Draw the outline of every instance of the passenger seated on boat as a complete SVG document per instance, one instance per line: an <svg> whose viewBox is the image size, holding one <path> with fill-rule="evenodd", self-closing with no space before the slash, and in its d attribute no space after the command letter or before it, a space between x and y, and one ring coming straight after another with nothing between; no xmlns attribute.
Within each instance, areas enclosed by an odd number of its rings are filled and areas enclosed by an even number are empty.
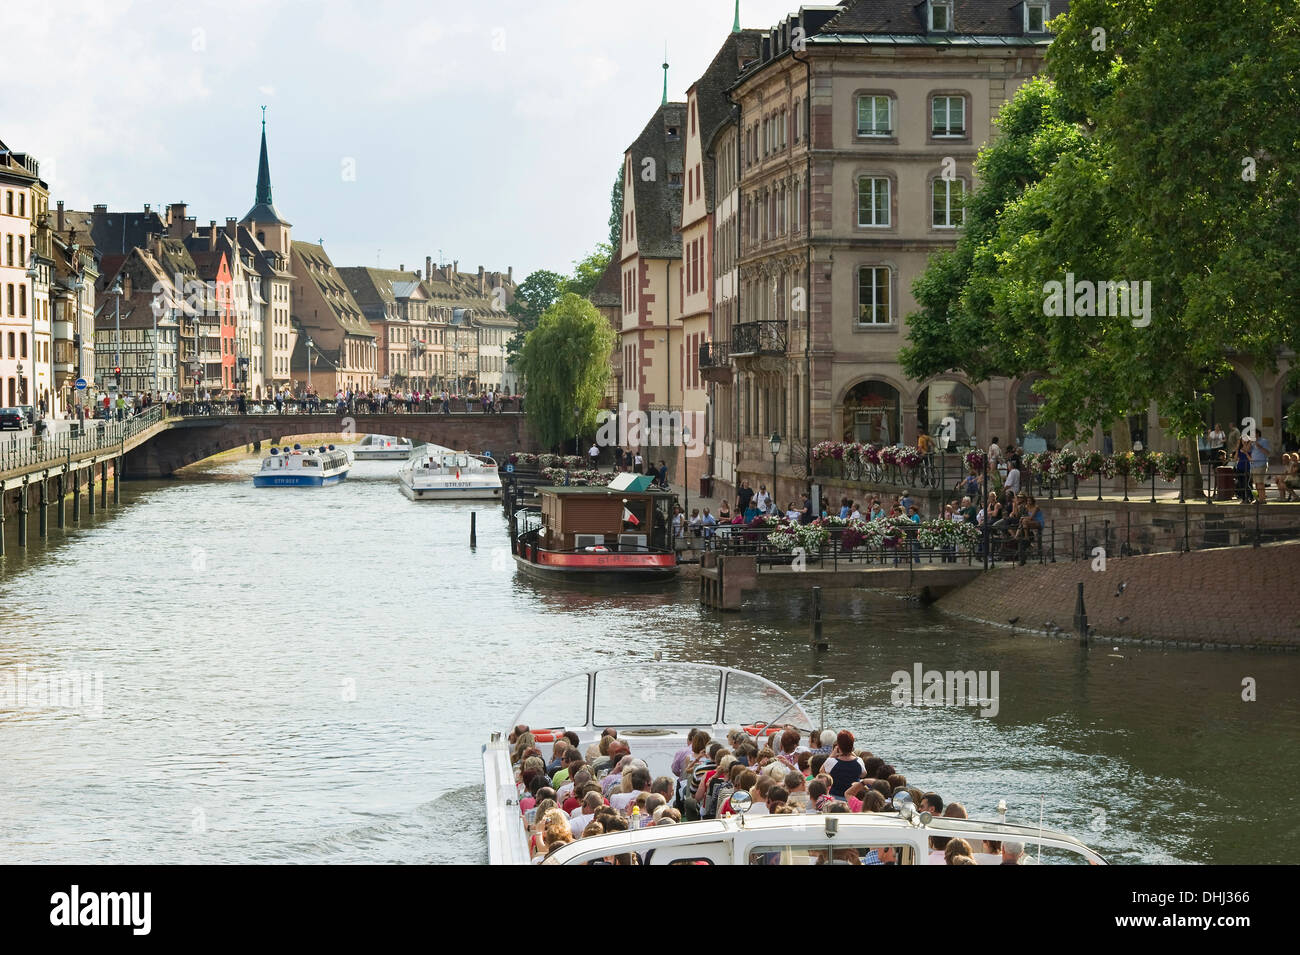
<svg viewBox="0 0 1300 955"><path fill-rule="evenodd" d="M526 788L533 779L544 776L544 764L542 760L539 756L530 756L525 759L522 765L521 781Z"/></svg>
<svg viewBox="0 0 1300 955"><path fill-rule="evenodd" d="M946 865L963 864L975 864L973 849L965 839L959 838L953 838L948 843L944 851L944 861ZM961 857L971 860L960 864L954 861L954 857Z"/></svg>
<svg viewBox="0 0 1300 955"><path fill-rule="evenodd" d="M770 789L767 795L766 805L770 813L776 813L779 807L786 807L789 799L789 793L782 785L774 784ZM786 810L787 811L792 811L792 807Z"/></svg>
<svg viewBox="0 0 1300 955"><path fill-rule="evenodd" d="M519 804L521 812L526 812L534 807L538 799L537 793L544 790L549 794L550 798L554 798L554 791L550 786L549 781L544 775L538 775L531 780L526 787L527 794L521 798Z"/></svg>
<svg viewBox="0 0 1300 955"><path fill-rule="evenodd" d="M552 775L552 785L558 787L571 778L574 771L573 764L583 762L581 755L576 749L570 749L561 757L561 768Z"/></svg>
<svg viewBox="0 0 1300 955"><path fill-rule="evenodd" d="M925 792L917 805L918 810L923 812L927 811L936 816L942 815L945 805L941 796L933 792Z"/></svg>
<svg viewBox="0 0 1300 955"><path fill-rule="evenodd" d="M802 736L795 728L787 728L782 733L778 743L779 751L776 757L783 762L789 770L797 767L796 749L799 745Z"/></svg>
<svg viewBox="0 0 1300 955"><path fill-rule="evenodd" d="M835 732L828 729L820 732L814 730L810 734L809 740L810 752L814 755L829 755L835 741Z"/></svg>
<svg viewBox="0 0 1300 955"><path fill-rule="evenodd" d="M676 752L669 767L675 777L683 776L684 769L693 752L692 745L695 738L701 731L693 726L686 734L686 745Z"/></svg>
<svg viewBox="0 0 1300 955"><path fill-rule="evenodd" d="M736 791L744 790L751 791L758 781L758 775L751 769L745 768L740 771L733 782ZM732 813L730 795L719 806L719 816L724 816Z"/></svg>
<svg viewBox="0 0 1300 955"><path fill-rule="evenodd" d="M815 779L808 783L807 789L812 811L818 812L835 801L829 794L829 786L823 779Z"/></svg>
<svg viewBox="0 0 1300 955"><path fill-rule="evenodd" d="M544 858L552 854L558 849L574 841L574 836L566 818L556 810L548 814L543 830L543 838Z"/></svg>
<svg viewBox="0 0 1300 955"><path fill-rule="evenodd" d="M879 792L874 789L867 789L865 793L858 811L867 813L886 812L892 811L888 805L886 798Z"/></svg>
<svg viewBox="0 0 1300 955"><path fill-rule="evenodd" d="M609 797L609 804L621 812L629 813L632 805L640 794L644 793L648 795L652 777L648 768L639 767L624 773L622 791L616 792Z"/></svg>
<svg viewBox="0 0 1300 955"><path fill-rule="evenodd" d="M1025 864L1026 860L1023 843L1010 841L1003 841L1001 851L1002 865L1020 865Z"/></svg>
<svg viewBox="0 0 1300 955"><path fill-rule="evenodd" d="M562 759L563 755L570 745L567 739L561 737L553 743L551 760L546 764L546 770L549 775L553 775L561 769L562 765Z"/></svg>
<svg viewBox="0 0 1300 955"><path fill-rule="evenodd" d="M556 798L564 812L571 815L573 811L579 804L581 800L580 792L585 792L587 788L593 781L591 773L588 769L583 768L576 771L572 782L566 784L558 790Z"/></svg>
<svg viewBox="0 0 1300 955"><path fill-rule="evenodd" d="M560 831L571 840L568 824L568 818L552 805L548 806L539 805L537 820L529 840L530 853L534 861L540 861L548 850L552 833L558 840Z"/></svg>
<svg viewBox="0 0 1300 955"><path fill-rule="evenodd" d="M651 825L659 826L664 825L677 824L681 822L681 814L679 810L673 807L665 806L656 810Z"/></svg>
<svg viewBox="0 0 1300 955"><path fill-rule="evenodd" d="M665 775L655 777L651 785L650 792L662 796L666 802L671 803L675 792L676 780L672 777Z"/></svg>
<svg viewBox="0 0 1300 955"><path fill-rule="evenodd" d="M570 821L570 828L573 839L581 838L584 830L596 817L596 811L604 805L604 801L599 792L591 791L585 794L579 811L572 815Z"/></svg>
<svg viewBox="0 0 1300 955"><path fill-rule="evenodd" d="M806 811L811 804L808 794L807 781L801 772L795 771L790 771L786 775L783 785L788 794L788 802L799 811Z"/></svg>
<svg viewBox="0 0 1300 955"><path fill-rule="evenodd" d="M646 798L643 807L643 812L648 821L646 825L652 825L658 810L667 805L667 800L660 794L651 792Z"/></svg>
<svg viewBox="0 0 1300 955"><path fill-rule="evenodd" d="M815 778L821 774L823 766L829 757L827 754L817 753L810 756L808 777Z"/></svg>
<svg viewBox="0 0 1300 955"><path fill-rule="evenodd" d="M736 758L731 754L724 751L720 756L717 766L708 772L695 790L695 798L700 807L701 818L708 819L717 815L718 797L721 790L727 787L732 775L732 768L738 764Z"/></svg>
<svg viewBox="0 0 1300 955"><path fill-rule="evenodd" d="M944 864L945 860L943 853L951 839L946 837L931 837L929 841L930 847L929 864ZM968 817L963 805L956 802L948 804L943 813L944 818L968 819Z"/></svg>
<svg viewBox="0 0 1300 955"><path fill-rule="evenodd" d="M588 747L586 754L588 762L594 761L597 757L607 755L609 746L612 741L617 738L617 731L611 727L607 727L603 729L600 737Z"/></svg>

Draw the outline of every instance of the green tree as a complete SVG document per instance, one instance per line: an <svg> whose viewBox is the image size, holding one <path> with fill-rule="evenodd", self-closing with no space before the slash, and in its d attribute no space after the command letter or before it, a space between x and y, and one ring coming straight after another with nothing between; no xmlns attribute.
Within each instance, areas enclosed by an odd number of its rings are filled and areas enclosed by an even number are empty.
<svg viewBox="0 0 1300 955"><path fill-rule="evenodd" d="M517 359L522 349L525 336L537 326L542 316L561 296L566 279L557 273L547 270L537 270L532 273L516 288L514 300L507 305L507 312L519 322L519 328L507 343L508 361L517 365Z"/></svg>
<svg viewBox="0 0 1300 955"><path fill-rule="evenodd" d="M528 381L527 415L533 431L545 446L555 446L577 434L593 431L596 425L596 414L602 402L609 374L609 357L614 344L614 331L591 303L570 291L544 313L536 328L527 335L517 367Z"/></svg>
<svg viewBox="0 0 1300 955"><path fill-rule="evenodd" d="M621 163L611 191L611 208L609 218L609 246L616 254L621 248L624 184L624 169Z"/></svg>
<svg viewBox="0 0 1300 955"><path fill-rule="evenodd" d="M1003 136L979 157L980 188L971 199L967 229L954 252L939 255L914 287L921 310L912 317L903 363L915 378L953 367L980 378L1042 370L1043 420L1055 421L1069 438L1154 403L1193 456L1210 388L1230 367L1230 356L1252 357L1261 367L1274 367L1279 353L1300 345L1295 306L1300 275L1293 267L1300 199L1297 183L1300 116L1277 105L1291 100L1300 81L1300 27L1295 0L1273 5L1246 0L1075 0L1068 13L1052 22L1057 35L1047 55L1056 84L1028 83L998 118ZM1130 315L1055 315L1046 298L1050 285L1068 274L1090 281L1151 282L1149 324Z"/></svg>
<svg viewBox="0 0 1300 955"><path fill-rule="evenodd" d="M597 245L596 249L583 259L575 262L573 275L564 280L563 291L573 293L585 298L589 296L609 263L612 253L611 246L602 242Z"/></svg>

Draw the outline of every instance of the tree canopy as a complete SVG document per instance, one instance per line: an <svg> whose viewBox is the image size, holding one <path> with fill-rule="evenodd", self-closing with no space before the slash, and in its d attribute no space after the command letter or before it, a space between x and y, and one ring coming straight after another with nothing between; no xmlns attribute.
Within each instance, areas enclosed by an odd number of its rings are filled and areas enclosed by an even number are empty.
<svg viewBox="0 0 1300 955"><path fill-rule="evenodd" d="M609 374L609 356L614 345L614 333L608 322L590 302L571 292L567 292L542 315L537 326L525 339L518 367L528 382L526 413L534 433L545 446L554 446L577 434L592 431L596 425L596 414L602 402Z"/></svg>
<svg viewBox="0 0 1300 955"><path fill-rule="evenodd" d="M553 271L543 269L532 272L516 289L514 299L507 307L507 312L519 322L519 329L507 343L507 356L513 364L522 348L524 339L528 332L537 327L542 315L560 298L566 279Z"/></svg>
<svg viewBox="0 0 1300 955"><path fill-rule="evenodd" d="M603 242L598 244L594 250L584 258L574 263L574 273L563 282L563 291L571 292L585 298L591 294L608 264L612 254L612 247Z"/></svg>
<svg viewBox="0 0 1300 955"><path fill-rule="evenodd" d="M1258 368L1275 368L1279 355L1300 347L1300 272L1294 268L1300 213L1300 113L1290 107L1300 90L1300 19L1296 0L1074 0L1068 12L1051 23L1057 34L1046 56L1055 84L1041 79L1023 86L998 117L999 139L982 151L976 167L981 184L967 204L967 226L955 250L936 256L914 287L920 310L909 318L909 343L901 358L908 373L919 379L953 367L979 379L1044 371L1036 387L1046 400L1039 418L1056 422L1067 438L1155 404L1176 435L1187 437L1202 429L1212 384L1230 370L1232 357L1253 359ZM1083 283L1149 283L1148 314L1098 314L1101 294L1054 309L1048 290L1075 279ZM1299 404L1291 409L1291 431L1300 423Z"/></svg>

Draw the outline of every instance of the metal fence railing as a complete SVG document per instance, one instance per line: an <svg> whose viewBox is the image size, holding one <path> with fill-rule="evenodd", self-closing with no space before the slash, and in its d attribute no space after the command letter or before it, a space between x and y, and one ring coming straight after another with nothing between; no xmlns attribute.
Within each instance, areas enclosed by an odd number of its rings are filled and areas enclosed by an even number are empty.
<svg viewBox="0 0 1300 955"><path fill-rule="evenodd" d="M47 465L54 465L82 455L122 448L131 438L164 420L162 406L154 406L124 420L93 419L85 421L73 421L68 429L43 435L25 435L16 437L0 446L0 471L31 470Z"/></svg>
<svg viewBox="0 0 1300 955"><path fill-rule="evenodd" d="M485 411L482 402L462 398L450 399L444 412L441 400L399 401L390 400L383 402L371 399L355 398L350 401L292 399L279 403L246 401L242 413L237 401L221 399L171 402L166 405L167 415L184 417L285 414L334 416L352 414L407 414L446 415L522 414L521 402L517 398L503 399Z"/></svg>

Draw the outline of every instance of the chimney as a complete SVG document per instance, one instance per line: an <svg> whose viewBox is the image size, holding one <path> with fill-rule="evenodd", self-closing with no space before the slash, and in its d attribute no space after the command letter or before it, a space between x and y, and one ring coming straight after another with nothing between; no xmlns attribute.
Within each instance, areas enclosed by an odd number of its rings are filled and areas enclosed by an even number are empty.
<svg viewBox="0 0 1300 955"><path fill-rule="evenodd" d="M170 204L167 217L168 236L174 238L184 238L184 231L186 204L182 202Z"/></svg>
<svg viewBox="0 0 1300 955"><path fill-rule="evenodd" d="M143 210L146 215L150 213L151 209L150 204L144 204Z"/></svg>
<svg viewBox="0 0 1300 955"><path fill-rule="evenodd" d="M404 264L400 264L399 267L399 271L402 272L406 272Z"/></svg>
<svg viewBox="0 0 1300 955"><path fill-rule="evenodd" d="M512 266L508 266L507 278L509 283L513 285L513 277L512 279L513 268Z"/></svg>
<svg viewBox="0 0 1300 955"><path fill-rule="evenodd" d="M97 216L107 214L107 204L95 204L93 208L93 213Z"/></svg>
<svg viewBox="0 0 1300 955"><path fill-rule="evenodd" d="M227 235L233 243L237 238L237 219L228 216L225 221L225 230Z"/></svg>
<svg viewBox="0 0 1300 955"><path fill-rule="evenodd" d="M216 226L216 220L210 220L210 223L208 239L208 245L209 251L215 251L217 236L218 232Z"/></svg>
<svg viewBox="0 0 1300 955"><path fill-rule="evenodd" d="M132 295L133 287L132 277L129 271L124 270L121 275L123 292L123 297L128 298Z"/></svg>
<svg viewBox="0 0 1300 955"><path fill-rule="evenodd" d="M453 260L451 273L453 278L458 274L458 260Z"/></svg>
<svg viewBox="0 0 1300 955"><path fill-rule="evenodd" d="M432 276L432 259L430 256L426 256L425 265L425 279L430 280Z"/></svg>
<svg viewBox="0 0 1300 955"><path fill-rule="evenodd" d="M480 265L477 270L478 274L478 289L481 297L485 292L484 279L484 268Z"/></svg>
<svg viewBox="0 0 1300 955"><path fill-rule="evenodd" d="M65 231L64 202L60 199L57 204L57 215L56 219L57 223L57 231L61 233Z"/></svg>

